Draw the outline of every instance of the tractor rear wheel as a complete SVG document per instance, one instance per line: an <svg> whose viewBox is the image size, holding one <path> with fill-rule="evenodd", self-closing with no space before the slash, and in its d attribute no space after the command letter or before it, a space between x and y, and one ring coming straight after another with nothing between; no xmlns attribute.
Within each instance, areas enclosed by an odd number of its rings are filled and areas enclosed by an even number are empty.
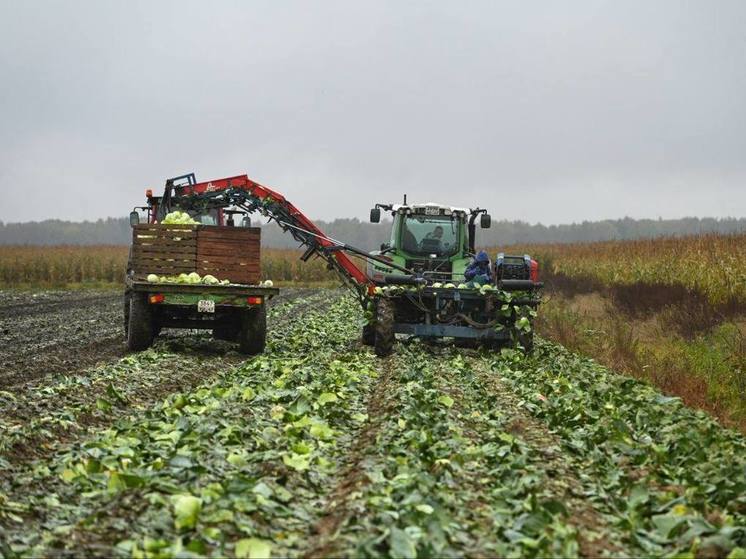
<svg viewBox="0 0 746 559"><path fill-rule="evenodd" d="M362 333L362 341L363 345L370 346L375 346L375 328L373 324L367 324L363 326Z"/></svg>
<svg viewBox="0 0 746 559"><path fill-rule="evenodd" d="M376 356L384 357L392 353L395 339L394 328L395 316L394 303L384 298L378 302L376 309L376 320L374 333L375 333L374 343Z"/></svg>
<svg viewBox="0 0 746 559"><path fill-rule="evenodd" d="M152 345L153 339L155 334L154 330L152 310L147 300L147 295L143 293L132 293L129 298L128 326L127 327L127 345L129 350L136 351L141 351L146 349Z"/></svg>
<svg viewBox="0 0 746 559"><path fill-rule="evenodd" d="M241 329L238 338L240 352L249 355L255 355L263 352L266 344L266 307L262 305L247 310L242 313L241 322Z"/></svg>

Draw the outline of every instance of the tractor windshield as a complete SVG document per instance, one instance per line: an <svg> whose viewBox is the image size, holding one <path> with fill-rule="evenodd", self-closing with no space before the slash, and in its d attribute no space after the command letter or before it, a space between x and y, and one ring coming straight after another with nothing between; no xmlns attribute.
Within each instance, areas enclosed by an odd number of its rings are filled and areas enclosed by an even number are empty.
<svg viewBox="0 0 746 559"><path fill-rule="evenodd" d="M458 252L460 222L448 216L411 215L403 219L401 230L401 248L410 254L423 255L435 254L439 256L450 256Z"/></svg>

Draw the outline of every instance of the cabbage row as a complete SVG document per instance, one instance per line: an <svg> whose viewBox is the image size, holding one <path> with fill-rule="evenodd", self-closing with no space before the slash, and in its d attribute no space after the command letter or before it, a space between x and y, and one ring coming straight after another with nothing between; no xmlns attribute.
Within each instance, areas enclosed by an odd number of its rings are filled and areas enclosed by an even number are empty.
<svg viewBox="0 0 746 559"><path fill-rule="evenodd" d="M616 374L588 359L580 357L557 345L540 340L534 355L529 358L511 350L504 350L499 357L485 357L493 371L522 398L521 406L548 425L560 437L567 457L573 460L587 488L587 497L623 535L626 546L636 555L696 554L700 556L746 557L746 441L743 436L720 426L706 414L686 407L676 398L662 395L650 386L628 377Z"/></svg>
<svg viewBox="0 0 746 559"><path fill-rule="evenodd" d="M389 393L391 412L384 419L378 435L360 465L366 479L346 503L349 512L337 542L326 549L334 555L353 556L433 557L469 555L490 556L576 556L578 551L575 528L566 523L567 512L562 502L548 492L547 475L529 445L508 430L511 419L494 401L494 397L458 352L433 350L414 343L411 347L401 347L391 367L398 371Z"/></svg>

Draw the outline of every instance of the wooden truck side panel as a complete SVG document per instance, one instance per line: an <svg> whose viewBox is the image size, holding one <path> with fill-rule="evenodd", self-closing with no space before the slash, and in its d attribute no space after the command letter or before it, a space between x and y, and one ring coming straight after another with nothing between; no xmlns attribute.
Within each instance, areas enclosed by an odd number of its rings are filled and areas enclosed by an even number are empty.
<svg viewBox="0 0 746 559"><path fill-rule="evenodd" d="M143 280L150 274L156 274L160 276L177 275L196 271L200 275L212 275L221 280L227 279L236 284L255 285L260 281L260 229L198 225L188 225L140 224L133 227L131 262L134 280Z"/></svg>

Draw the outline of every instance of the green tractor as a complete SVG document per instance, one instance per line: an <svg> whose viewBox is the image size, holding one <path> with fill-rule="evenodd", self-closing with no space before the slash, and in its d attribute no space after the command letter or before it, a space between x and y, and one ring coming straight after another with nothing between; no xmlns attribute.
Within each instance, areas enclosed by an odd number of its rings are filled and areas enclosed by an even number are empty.
<svg viewBox="0 0 746 559"><path fill-rule="evenodd" d="M481 276L481 281L467 281L465 274L476 253L475 244L477 217L483 229L491 226L491 216L483 209L456 208L433 203L408 205L405 196L403 204L377 204L370 212L370 222L379 223L382 210L390 212L393 218L390 240L372 253L367 265L367 277L375 284L366 311L367 324L363 328L363 343L374 346L379 357L391 354L396 333L425 338L455 338L459 345L470 347L481 345L496 347L512 344L530 352L533 346L532 324L540 299L538 291L544 285L538 281L538 264L527 255L510 256L499 253L490 265L488 277Z"/></svg>

